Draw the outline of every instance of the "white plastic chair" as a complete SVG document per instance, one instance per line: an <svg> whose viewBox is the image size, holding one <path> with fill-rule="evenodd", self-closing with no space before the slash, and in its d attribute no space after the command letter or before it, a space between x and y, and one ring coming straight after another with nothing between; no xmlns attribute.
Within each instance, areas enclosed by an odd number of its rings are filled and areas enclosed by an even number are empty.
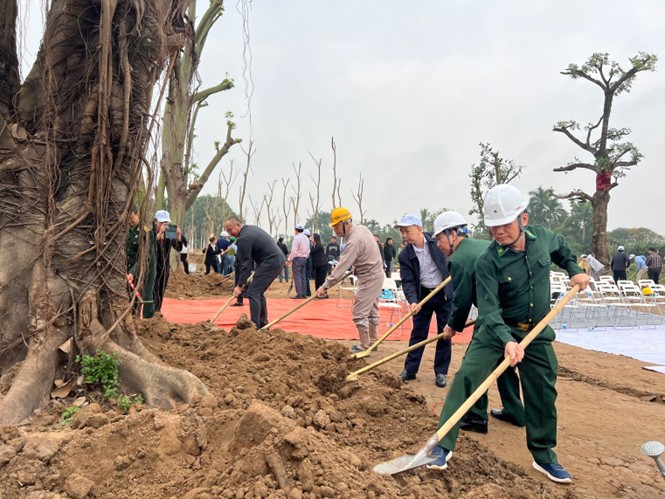
<svg viewBox="0 0 665 499"><path fill-rule="evenodd" d="M352 291L351 303L353 305L355 301L355 297L357 290L357 277L354 275L349 275L341 281L338 286L339 293L337 302L336 306L341 309L344 305L344 291Z"/></svg>
<svg viewBox="0 0 665 499"><path fill-rule="evenodd" d="M390 310L389 327L394 325L393 320L396 313L398 322L403 314L403 307L402 303L399 299L397 286L394 279L390 278L385 278L380 299L378 305L379 309L385 309ZM400 331L402 328L400 325Z"/></svg>

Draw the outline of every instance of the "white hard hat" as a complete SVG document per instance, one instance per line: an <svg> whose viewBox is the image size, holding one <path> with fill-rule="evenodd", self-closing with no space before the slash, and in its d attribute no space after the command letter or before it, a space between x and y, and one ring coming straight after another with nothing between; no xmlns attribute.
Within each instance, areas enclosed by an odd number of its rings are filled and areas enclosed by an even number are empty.
<svg viewBox="0 0 665 499"><path fill-rule="evenodd" d="M624 249L625 249L623 245L621 245L617 247L618 251L624 251Z"/></svg>
<svg viewBox="0 0 665 499"><path fill-rule="evenodd" d="M227 231L222 231L220 235L220 237L229 237L229 235Z"/></svg>
<svg viewBox="0 0 665 499"><path fill-rule="evenodd" d="M166 222L170 223L171 221L169 212L165 210L160 210L156 212L155 217L156 220L161 223Z"/></svg>
<svg viewBox="0 0 665 499"><path fill-rule="evenodd" d="M434 221L434 234L435 236L448 229L467 226L467 223L463 216L459 213L455 211L447 211L437 216Z"/></svg>
<svg viewBox="0 0 665 499"><path fill-rule="evenodd" d="M521 213L525 211L528 205L528 200L525 200L519 190L513 186L508 184L501 184L494 187L487 193L484 203L484 219L486 227L492 227L507 224L515 220Z"/></svg>

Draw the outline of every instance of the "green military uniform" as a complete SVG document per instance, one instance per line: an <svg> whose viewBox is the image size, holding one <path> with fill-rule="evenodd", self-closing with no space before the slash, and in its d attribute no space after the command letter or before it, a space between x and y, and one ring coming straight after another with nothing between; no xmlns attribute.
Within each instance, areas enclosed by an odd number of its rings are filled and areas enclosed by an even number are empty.
<svg viewBox="0 0 665 499"><path fill-rule="evenodd" d="M143 318L151 318L154 314L155 308L154 306L153 295L156 273L156 262L154 242L154 233L149 228L139 223L128 229L126 241L127 273L133 275L136 288L145 302L143 305ZM144 279L142 287L138 281L141 266L141 262L139 257L141 244L147 245L148 259L148 264L147 269L143 271Z"/></svg>
<svg viewBox="0 0 665 499"><path fill-rule="evenodd" d="M456 331L462 331L469 314L472 305L477 305L476 288L476 276L475 265L478 258L490 245L489 241L463 238L448 260L448 264L451 275L454 292L451 314L447 325ZM524 408L520 399L519 386L519 379L513 368L509 368L497 379L497 384L503 405L503 412L514 419L519 425L524 426ZM488 402L488 397L485 393L469 411L466 417L472 419L487 420ZM474 335L478 324L474 325Z"/></svg>
<svg viewBox="0 0 665 499"><path fill-rule="evenodd" d="M566 270L572 276L583 272L577 263L574 255L562 237L547 229L537 226L528 226L525 233L525 251L517 251L502 247L494 240L476 261L476 280L479 314L476 331L459 370L456 374L442 411L440 421L441 426L487 377L503 357L505 344L511 341L520 342L528 333L550 310L550 292L549 275L551 261ZM527 445L537 463L558 463L554 449L556 444L557 416L555 402L557 395L555 386L558 364L552 345L556 334L548 325L526 349L524 358L518 365L524 396ZM453 451L459 428L459 422L439 443L440 447Z"/></svg>

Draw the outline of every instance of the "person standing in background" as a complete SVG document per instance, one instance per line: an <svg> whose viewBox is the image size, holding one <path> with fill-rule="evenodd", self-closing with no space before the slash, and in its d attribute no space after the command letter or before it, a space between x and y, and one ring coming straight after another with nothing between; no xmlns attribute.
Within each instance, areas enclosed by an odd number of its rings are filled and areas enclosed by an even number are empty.
<svg viewBox="0 0 665 499"><path fill-rule="evenodd" d="M393 240L391 237L387 237L384 244L383 248L383 252L385 267L385 274L387 278L391 278L394 266L394 259L396 256L396 250L393 244Z"/></svg>
<svg viewBox="0 0 665 499"><path fill-rule="evenodd" d="M319 233L315 233L312 237L310 256L312 260L313 273L315 282L315 290L322 286L326 279L328 267L328 261L325 254L325 250L322 244ZM328 298L328 294L320 297L321 298Z"/></svg>
<svg viewBox="0 0 665 499"><path fill-rule="evenodd" d="M648 255L646 259L648 277L653 280L655 284L659 284L659 278L661 273L662 267L662 259L655 247L648 248Z"/></svg>
<svg viewBox="0 0 665 499"><path fill-rule="evenodd" d="M289 254L287 262L290 262L292 266L292 276L296 292L294 299L304 299L306 292L306 264L310 251L309 239L304 235L304 227L300 224L296 224L295 229L295 236L292 245L291 251Z"/></svg>
<svg viewBox="0 0 665 499"><path fill-rule="evenodd" d="M613 257L611 261L611 268L613 273L613 277L616 283L620 280L627 280L627 269L630 264L630 261L624 250L624 246L620 245L617 249L617 253Z"/></svg>
<svg viewBox="0 0 665 499"><path fill-rule="evenodd" d="M183 266L184 272L189 275L188 250L188 242L186 238L182 233L181 227L177 227L176 232L176 236L179 236L182 244L182 248L180 251L180 260Z"/></svg>
<svg viewBox="0 0 665 499"><path fill-rule="evenodd" d="M285 282L289 282L289 270L288 265L286 262L283 268L278 277L280 283L284 281ZM277 240L277 245L284 254L285 258L289 259L288 258L289 251L284 241L284 237L279 237L278 242Z"/></svg>

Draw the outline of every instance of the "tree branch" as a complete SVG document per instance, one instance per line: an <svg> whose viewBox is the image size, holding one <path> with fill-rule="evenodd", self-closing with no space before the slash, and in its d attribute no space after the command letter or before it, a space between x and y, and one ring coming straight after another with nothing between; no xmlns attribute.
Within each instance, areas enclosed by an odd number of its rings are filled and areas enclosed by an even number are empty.
<svg viewBox="0 0 665 499"><path fill-rule="evenodd" d="M571 164L553 169L554 172L565 172L572 171L578 168L587 169L596 172L596 166L588 163L571 163Z"/></svg>
<svg viewBox="0 0 665 499"><path fill-rule="evenodd" d="M16 39L16 21L18 13L18 8L16 0L8 0L3 2L3 6L0 12L0 116L7 117L14 112L14 99L20 87L20 83L18 70L19 66L17 54Z"/></svg>
<svg viewBox="0 0 665 499"><path fill-rule="evenodd" d="M225 142L208 164L196 183L189 186L186 201L186 210L190 208L217 165L233 145L240 143L243 139L233 139L231 133L234 127L232 123L227 123L227 134Z"/></svg>
<svg viewBox="0 0 665 499"><path fill-rule="evenodd" d="M602 83L602 82L592 77L583 71L579 69L572 70L566 70L561 72L561 74L585 79L597 85L604 91L608 88Z"/></svg>
<svg viewBox="0 0 665 499"><path fill-rule="evenodd" d="M217 93L231 89L234 87L234 83L232 79L227 78L223 80L223 81L216 85L200 91L193 95L192 102L195 103L201 102L211 96Z"/></svg>
<svg viewBox="0 0 665 499"><path fill-rule="evenodd" d="M553 127L553 131L562 133L568 137L569 139L581 148L591 153L591 154L595 154L595 149L590 145L583 142L573 135L567 128L559 127Z"/></svg>
<svg viewBox="0 0 665 499"><path fill-rule="evenodd" d="M223 2L220 0L211 0L208 8L200 20L195 31L195 51L200 61L201 54L205 44L209 31L218 19L222 16L223 10Z"/></svg>
<svg viewBox="0 0 665 499"><path fill-rule="evenodd" d="M566 199L584 201L592 201L593 197L583 191L577 189L565 194L561 194L552 192L553 196L558 199Z"/></svg>

